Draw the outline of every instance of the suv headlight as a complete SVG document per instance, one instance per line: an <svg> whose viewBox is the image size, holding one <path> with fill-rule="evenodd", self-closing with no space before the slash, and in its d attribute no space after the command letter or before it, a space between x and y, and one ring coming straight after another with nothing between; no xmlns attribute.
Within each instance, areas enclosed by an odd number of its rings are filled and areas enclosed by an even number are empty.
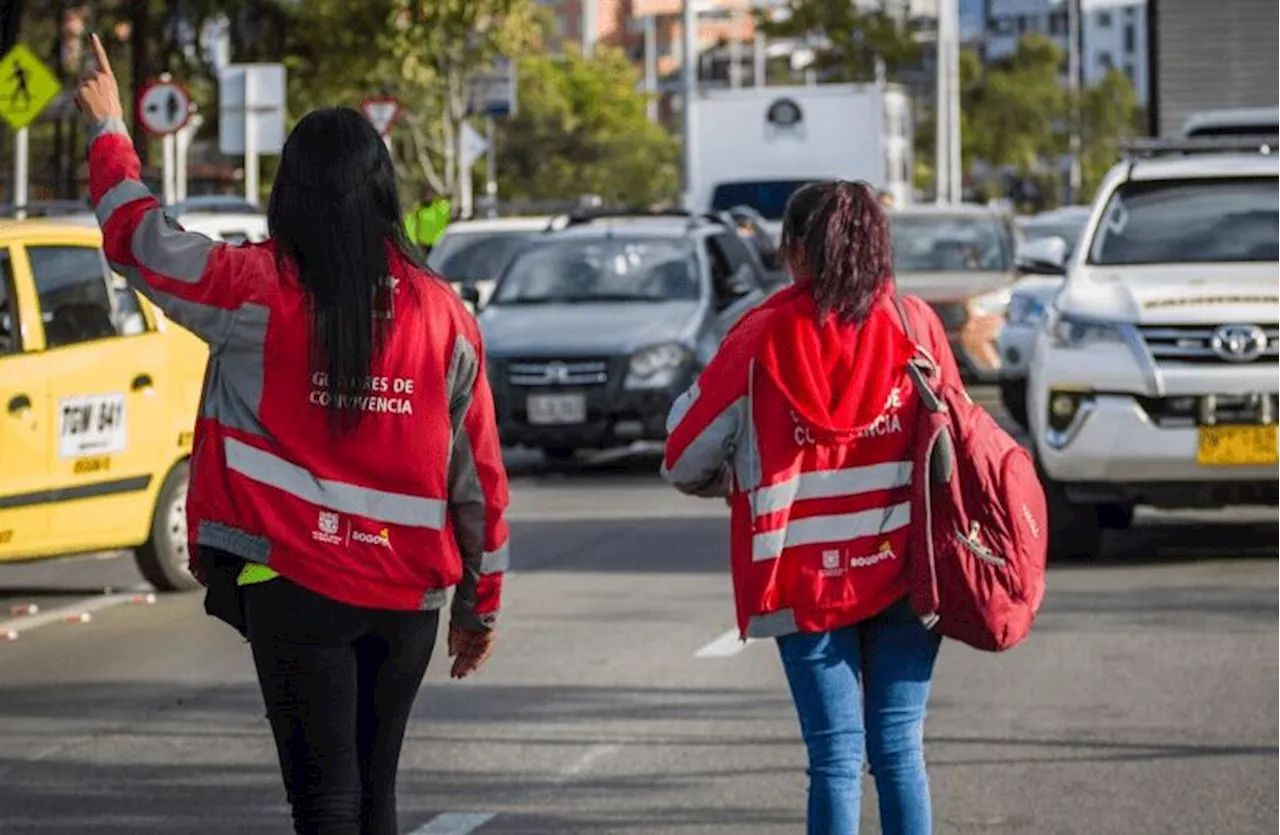
<svg viewBox="0 0 1280 835"><path fill-rule="evenodd" d="M1042 301L1034 296L1025 294L1014 294L1010 300L1007 313L1007 320L1010 325L1033 326L1043 320L1046 312L1046 306Z"/></svg>
<svg viewBox="0 0 1280 835"><path fill-rule="evenodd" d="M1120 342L1124 341L1120 323L1063 313L1059 313L1047 321L1046 325L1054 347L1073 349L1083 348L1091 344L1103 342Z"/></svg>
<svg viewBox="0 0 1280 835"><path fill-rule="evenodd" d="M1004 316L1010 303L1011 293L1010 288L1003 288L982 294L968 300L969 311L972 316Z"/></svg>
<svg viewBox="0 0 1280 835"><path fill-rule="evenodd" d="M640 350L632 355L629 366L629 372L626 383L626 388L660 388L671 384L691 358L691 352L684 346L677 343L665 343Z"/></svg>

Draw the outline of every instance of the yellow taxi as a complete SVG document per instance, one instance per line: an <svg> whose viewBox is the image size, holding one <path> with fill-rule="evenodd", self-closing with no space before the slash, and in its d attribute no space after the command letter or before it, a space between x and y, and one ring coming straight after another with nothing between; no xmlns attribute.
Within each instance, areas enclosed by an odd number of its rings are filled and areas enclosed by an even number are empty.
<svg viewBox="0 0 1280 835"><path fill-rule="evenodd" d="M0 220L0 563L118 549L133 549L142 575L160 590L192 589L197 584L187 568L185 501L188 481L187 462L208 349L127 287L107 266L97 228L60 222Z"/></svg>

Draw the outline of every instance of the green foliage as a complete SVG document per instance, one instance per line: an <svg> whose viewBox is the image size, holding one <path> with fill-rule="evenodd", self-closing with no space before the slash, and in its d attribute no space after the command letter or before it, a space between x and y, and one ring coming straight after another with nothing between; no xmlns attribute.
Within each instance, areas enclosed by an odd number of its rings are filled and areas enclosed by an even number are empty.
<svg viewBox="0 0 1280 835"><path fill-rule="evenodd" d="M1062 84L1063 53L1052 41L1038 34L1023 37L1016 52L1006 60L984 68L977 53L965 49L960 55L961 116L963 165L969 171L980 161L990 169L1007 170L1036 181L1051 205L1061 196L1064 184L1056 163L1070 152L1071 94ZM1140 132L1141 115L1132 86L1124 75L1113 70L1103 80L1080 93L1079 115L1081 138L1082 200L1088 200L1107 171L1118 159L1118 142ZM936 128L931 108L916 122L915 155L929 164L917 167L916 187L926 189L932 186ZM998 182L978 183L979 191L999 193Z"/></svg>
<svg viewBox="0 0 1280 835"><path fill-rule="evenodd" d="M883 60L888 77L893 78L901 70L919 62L919 47L910 33L904 30L896 19L881 8L867 10L851 0L789 0L778 20L763 9L756 13L757 26L768 38L799 38L810 36L823 37L828 45L816 51L815 68L826 81L870 81L875 79L877 59Z"/></svg>
<svg viewBox="0 0 1280 835"><path fill-rule="evenodd" d="M1000 167L1010 166L1022 174L1036 170L1042 160L1059 156L1068 150L1066 127L1069 113L1067 94L1062 85L1060 71L1063 58L1061 51L1046 37L1035 35L1022 38L1015 54L1004 64L990 67L967 88L962 85L962 108L967 116L965 139L972 157Z"/></svg>
<svg viewBox="0 0 1280 835"><path fill-rule="evenodd" d="M608 203L651 204L674 196L679 189L678 142L669 132L646 118L646 98L638 89L638 73L622 51L598 47L593 58L587 59L573 52L562 56L534 55L521 60L519 114L503 126L498 156L500 194L509 199L573 198L585 194L598 194Z"/></svg>
<svg viewBox="0 0 1280 835"><path fill-rule="evenodd" d="M1102 80L1083 93L1080 106L1082 191L1087 195L1093 195L1103 178L1119 157L1118 145L1122 140L1134 137L1141 132L1142 113L1136 102L1136 95L1129 78L1113 68Z"/></svg>
<svg viewBox="0 0 1280 835"><path fill-rule="evenodd" d="M467 115L467 78L490 67L499 56L518 57L539 45L541 29L532 0L371 0L358 4L343 0L312 0L299 6L290 61L293 78L290 93L297 96L295 114L323 104L356 106L365 96L395 95L404 105L396 149L402 179L415 184L428 183L439 192L455 194L458 186L457 141L460 125Z"/></svg>

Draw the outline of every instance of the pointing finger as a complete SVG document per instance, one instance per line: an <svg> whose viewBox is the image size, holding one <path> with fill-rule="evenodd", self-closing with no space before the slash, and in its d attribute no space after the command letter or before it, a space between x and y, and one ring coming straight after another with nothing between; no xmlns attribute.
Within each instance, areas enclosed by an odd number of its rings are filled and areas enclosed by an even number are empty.
<svg viewBox="0 0 1280 835"><path fill-rule="evenodd" d="M98 66L99 71L110 75L114 75L104 47L98 35L95 32L91 37L91 43Z"/></svg>

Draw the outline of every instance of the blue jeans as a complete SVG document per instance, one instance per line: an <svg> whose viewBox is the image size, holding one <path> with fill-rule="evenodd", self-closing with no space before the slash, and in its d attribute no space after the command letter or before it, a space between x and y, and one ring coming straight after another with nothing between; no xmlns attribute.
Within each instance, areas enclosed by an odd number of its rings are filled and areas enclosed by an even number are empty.
<svg viewBox="0 0 1280 835"><path fill-rule="evenodd" d="M808 835L857 835L861 802L861 775L864 746L879 798L881 828L884 835L928 835L931 831L931 804L923 751L923 729L930 683L940 639L922 626L903 599L871 619L830 632L793 634L778 639L780 653L798 713L809 760Z"/></svg>

